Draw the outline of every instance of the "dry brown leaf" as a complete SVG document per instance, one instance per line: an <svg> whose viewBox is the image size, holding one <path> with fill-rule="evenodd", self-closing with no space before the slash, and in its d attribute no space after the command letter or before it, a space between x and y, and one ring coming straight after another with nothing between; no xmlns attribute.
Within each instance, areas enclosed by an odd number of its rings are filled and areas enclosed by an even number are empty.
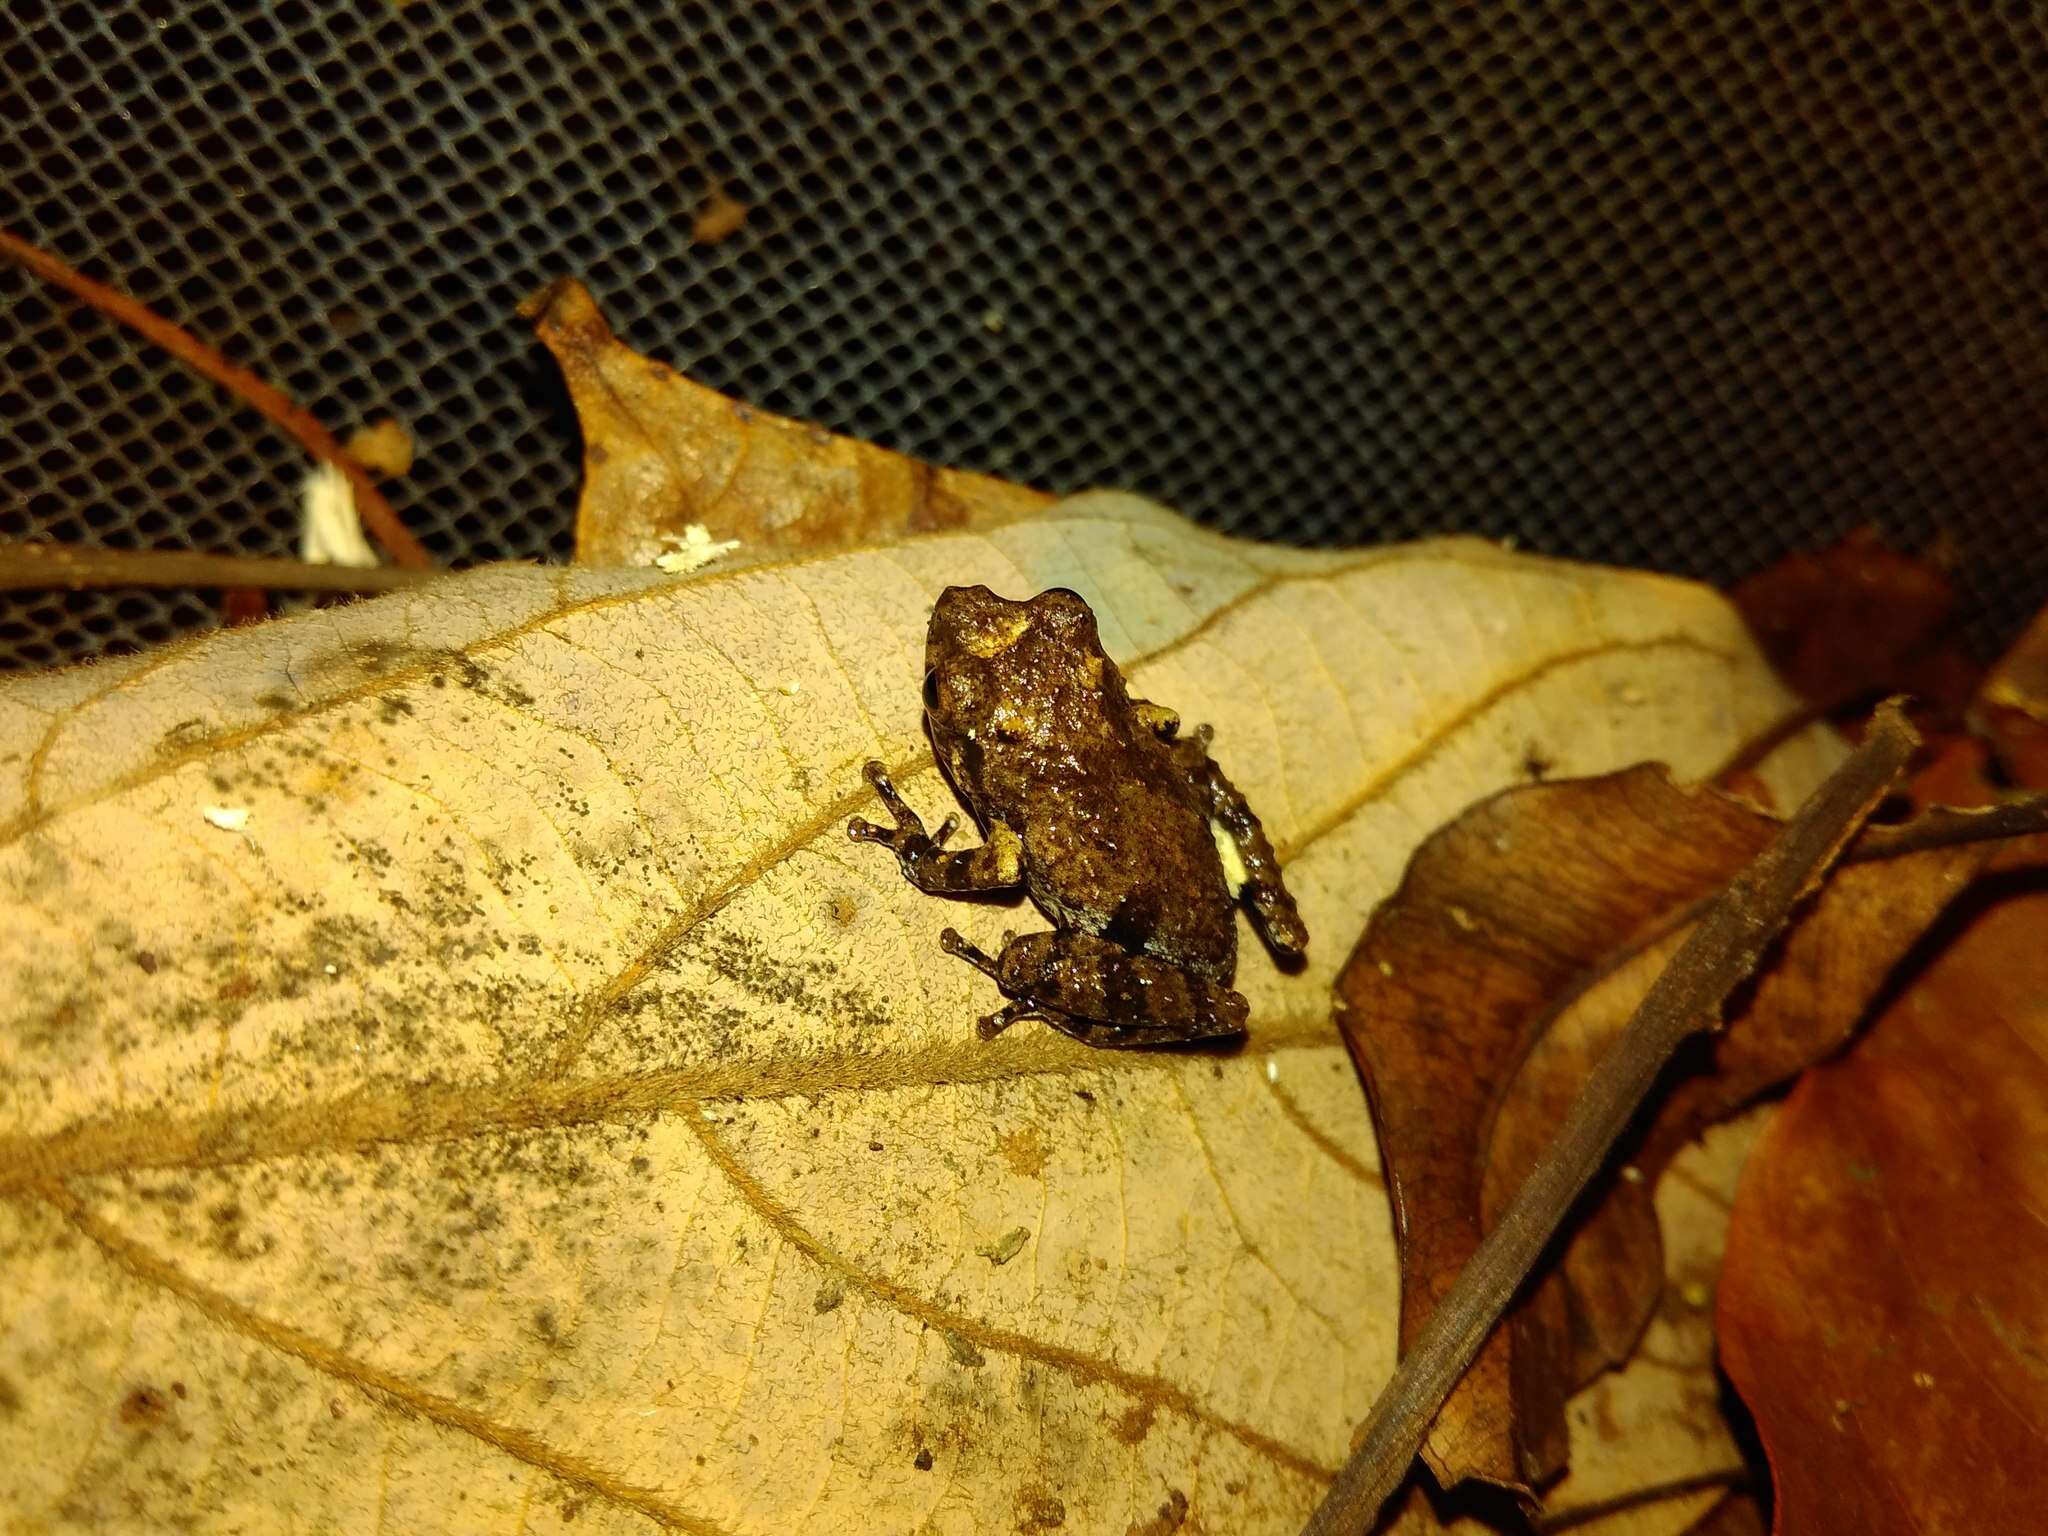
<svg viewBox="0 0 2048 1536"><path fill-rule="evenodd" d="M1907 556L1888 547L1877 529L1864 526L1823 551L1794 553L1737 583L1729 595L1789 684L1818 708L1833 711L1860 698L1896 693L1910 694L1933 725L1950 729L1976 688L1982 667L1970 659L1954 624L1956 597L1953 579L1937 560Z"/></svg>
<svg viewBox="0 0 2048 1536"><path fill-rule="evenodd" d="M576 559L584 565L646 565L681 543L695 524L717 541L739 540L743 559L873 543L900 536L994 524L1037 512L1052 500L1044 493L967 471L932 466L872 444L774 415L729 399L630 349L611 332L586 288L566 278L541 289L520 307L563 371L584 439L584 483L577 514Z"/></svg>
<svg viewBox="0 0 2048 1536"><path fill-rule="evenodd" d="M1765 847L1779 824L1749 804L1709 789L1680 789L1660 767L1641 766L1611 776L1515 788L1473 808L1422 845L1394 898L1379 911L1339 979L1340 1016L1369 1085L1403 1241L1403 1340L1413 1337L1542 1153L1591 1070L1689 930L1690 914ZM1843 870L1789 938L1728 1030L1665 1095L1631 1155L1627 1177L1607 1181L1583 1211L1562 1263L1491 1338L1440 1414L1424 1455L1446 1488L1471 1477L1526 1492L1554 1476L1567 1456L1565 1396L1632 1352L1658 1300L1664 1268L1648 1191L1665 1162L1705 1126L1840 1045L1896 959L1989 853L1979 844Z"/></svg>
<svg viewBox="0 0 2048 1536"><path fill-rule="evenodd" d="M1700 1482L1740 1471L1743 1460L1722 1414L1711 1323L1712 1303L1729 1210L1743 1163L1772 1111L1764 1106L1719 1124L1676 1155L1656 1188L1654 1212L1663 1234L1664 1279L1658 1307L1638 1350L1623 1368L1602 1375L1568 1404L1573 1456L1571 1469L1546 1491L1544 1522L1580 1536L1696 1536L1697 1520L1725 1500L1723 1490ZM1427 1501L1411 1495L1383 1536L1421 1536L1435 1532L1479 1536L1496 1528L1475 1518L1438 1520Z"/></svg>
<svg viewBox="0 0 2048 1536"><path fill-rule="evenodd" d="M720 182L713 181L708 187L693 219L691 233L693 243L704 245L715 244L738 232L744 225L749 209L747 205L732 196Z"/></svg>
<svg viewBox="0 0 2048 1536"><path fill-rule="evenodd" d="M2048 837L2007 842L1874 1024L1843 1058L1807 1075L1785 1105L1738 1191L1718 1320L1726 1369L1751 1410L1772 1466L1778 1536L1831 1532L2022 1531L2041 1524L2043 1467L2048 1458L2048 1202L2048 942ZM2048 758L2041 751L2048 685L2048 620L2039 620L1989 676L1971 715L1991 739L2006 774L2028 789L2048 788ZM1999 797L1978 744L1957 742L1920 775L1915 799L1986 805Z"/></svg>
<svg viewBox="0 0 2048 1536"><path fill-rule="evenodd" d="M1441 542L1338 556L1219 540L1124 497L1086 497L1015 525L673 581L649 571L499 569L144 656L0 685L0 879L14 898L0 959L15 1017L0 1046L0 1499L17 1521L76 1527L382 1526L409 1530L1013 1530L1028 1522L1115 1536L1179 1508L1195 1530L1289 1531L1306 1516L1393 1359L1395 1259L1366 1111L1325 1003L1344 935L1392 886L1421 835L1516 776L1532 739L1576 775L1651 756L1698 775L1791 706L1721 599L1692 585ZM974 1038L993 991L935 942L947 921L986 945L1015 913L921 898L843 823L870 805L859 764L880 755L918 806L947 803L918 726L922 631L936 590L969 581L1080 590L1136 688L1216 726L1219 755L1265 816L1319 945L1305 974L1282 976L1246 945L1251 1045L1228 1057L1093 1052L1040 1028ZM1801 742L1768 765L1774 792L1793 801L1826 769L1827 748Z"/></svg>
<svg viewBox="0 0 2048 1536"><path fill-rule="evenodd" d="M2016 1532L2040 1528L2048 1446L2048 1184L2048 864L1987 881L1983 906L1844 1059L1808 1075L1786 1104L1740 1189L1719 1316L1726 1368L1756 1418L1777 1490L1775 1530L1783 1536L1823 1533Z"/></svg>
<svg viewBox="0 0 2048 1536"><path fill-rule="evenodd" d="M395 419L384 417L357 429L345 443L345 452L364 468L381 477L401 477L410 473L415 458L415 448L410 434Z"/></svg>

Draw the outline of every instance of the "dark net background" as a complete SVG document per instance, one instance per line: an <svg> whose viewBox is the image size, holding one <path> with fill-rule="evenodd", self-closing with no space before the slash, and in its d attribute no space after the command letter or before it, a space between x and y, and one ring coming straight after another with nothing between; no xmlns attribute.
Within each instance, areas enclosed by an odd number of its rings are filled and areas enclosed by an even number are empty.
<svg viewBox="0 0 2048 1536"><path fill-rule="evenodd" d="M1058 489L1129 485L1233 532L1329 544L1460 530L1722 581L1869 521L1909 548L1946 536L1985 647L2048 597L2048 388L2048 32L2035 5L1771 4L1070 6L510 5L448 0L107 5L8 0L0 21L0 203L6 225L169 315L285 388L339 433L388 412L414 433L420 458L392 499L441 559L566 558L579 463L574 425L551 365L512 313L524 293L559 273L584 278L626 340L734 396L920 455ZM0 535L270 554L293 550L301 454L278 434L107 321L9 267L0 280ZM0 662L41 663L154 642L214 619L214 593L0 594ZM691 222L714 179L751 209L739 234L693 245Z"/></svg>

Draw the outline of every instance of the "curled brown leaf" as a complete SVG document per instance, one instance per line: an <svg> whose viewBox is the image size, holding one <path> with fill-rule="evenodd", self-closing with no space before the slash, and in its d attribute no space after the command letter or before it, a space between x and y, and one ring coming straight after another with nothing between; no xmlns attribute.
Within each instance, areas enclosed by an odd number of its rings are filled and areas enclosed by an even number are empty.
<svg viewBox="0 0 2048 1536"><path fill-rule="evenodd" d="M520 308L562 368L584 439L584 484L577 515L576 558L584 565L647 565L684 540L693 524L713 541L738 540L743 557L827 550L910 535L989 526L1043 509L1052 500L1045 493L971 472L929 465L888 449L750 407L693 382L665 363L640 355L617 338L582 284L562 278L529 297Z"/></svg>
<svg viewBox="0 0 2048 1536"><path fill-rule="evenodd" d="M1518 788L1481 803L1422 845L1395 897L1380 910L1339 980L1340 1017L1370 1087L1402 1243L1404 1345L1411 1340L1539 1156L1587 1078L1653 980L1684 941L1705 902L1771 841L1780 823L1749 804L1708 789L1683 787L1649 764L1598 778ZM1949 899L1985 852L1949 846L1843 872L1792 934L1725 1034L1702 1052L1636 1137L1625 1174L1596 1189L1561 1263L1486 1346L1441 1413L1424 1455L1445 1485L1473 1477L1528 1492L1556 1471L1562 1459L1564 1397L1592 1374L1626 1356L1655 1306L1663 1266L1648 1194L1658 1168L1698 1130L1839 1045L1901 952Z"/></svg>

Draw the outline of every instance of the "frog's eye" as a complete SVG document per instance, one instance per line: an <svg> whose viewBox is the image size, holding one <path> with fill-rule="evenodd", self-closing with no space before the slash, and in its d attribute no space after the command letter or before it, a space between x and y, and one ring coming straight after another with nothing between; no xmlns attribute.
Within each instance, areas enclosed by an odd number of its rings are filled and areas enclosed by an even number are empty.
<svg viewBox="0 0 2048 1536"><path fill-rule="evenodd" d="M936 710L939 706L939 678L937 668L927 670L923 683L923 703L926 710Z"/></svg>

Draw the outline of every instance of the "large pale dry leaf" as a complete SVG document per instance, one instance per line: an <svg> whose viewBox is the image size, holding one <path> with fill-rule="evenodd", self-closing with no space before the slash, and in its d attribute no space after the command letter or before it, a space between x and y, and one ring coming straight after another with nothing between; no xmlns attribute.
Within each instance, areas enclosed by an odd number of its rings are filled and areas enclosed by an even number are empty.
<svg viewBox="0 0 2048 1536"><path fill-rule="evenodd" d="M60 1527L384 1526L408 1530L979 1531L1290 1530L1307 1514L1394 1357L1395 1256L1365 1108L1326 1001L1349 937L1427 831L1517 775L1533 746L1574 774L1653 756L1697 776L1790 707L1723 601L1693 585L1440 543L1337 556L1219 540L1124 497L1090 497L997 530L672 581L650 572L506 570L0 689L0 877L12 899L0 960L13 1017L0 1039L0 1453L8 1515ZM976 1040L990 986L936 945L947 921L986 944L1019 913L920 897L843 823L870 804L858 765L879 755L924 809L948 802L918 727L921 643L930 600L946 582L1079 589L1137 690L1216 726L1219 757L1266 817L1316 940L1306 972L1286 977L1246 944L1251 1044L1235 1057L1093 1052L1042 1028ZM1824 767L1820 746L1794 746L1769 765L1788 800Z"/></svg>
<svg viewBox="0 0 2048 1536"><path fill-rule="evenodd" d="M614 335L585 287L565 278L542 289L521 306L563 371L584 438L584 480L576 521L576 559L587 565L647 565L679 541L694 524L718 541L737 540L745 552L793 553L1002 521L1043 510L1047 494L984 475L931 465L867 442L778 416L728 398L631 349Z"/></svg>
<svg viewBox="0 0 2048 1536"><path fill-rule="evenodd" d="M1986 678L1971 713L1973 723L1992 745L2011 782L2048 787L2048 610L2042 611Z"/></svg>
<svg viewBox="0 0 2048 1536"><path fill-rule="evenodd" d="M1544 1152L1594 1067L1689 931L1699 905L1731 880L1778 832L1776 819L1717 790L1677 786L1663 769L1651 764L1604 776L1514 788L1475 806L1427 840L1337 979L1341 1020L1369 1084L1402 1238L1403 1339L1412 1338ZM1665 1272L1649 1190L1665 1162L1707 1125L1840 1046L1896 960L1989 855L1990 844L1939 849L1840 872L1784 943L1726 1029L1674 1075L1630 1147L1628 1177L1607 1180L1584 1201L1559 1263L1494 1335L1441 1412L1424 1453L1445 1487L1472 1477L1529 1492L1564 1464L1567 1394L1632 1353L1658 1302Z"/></svg>

